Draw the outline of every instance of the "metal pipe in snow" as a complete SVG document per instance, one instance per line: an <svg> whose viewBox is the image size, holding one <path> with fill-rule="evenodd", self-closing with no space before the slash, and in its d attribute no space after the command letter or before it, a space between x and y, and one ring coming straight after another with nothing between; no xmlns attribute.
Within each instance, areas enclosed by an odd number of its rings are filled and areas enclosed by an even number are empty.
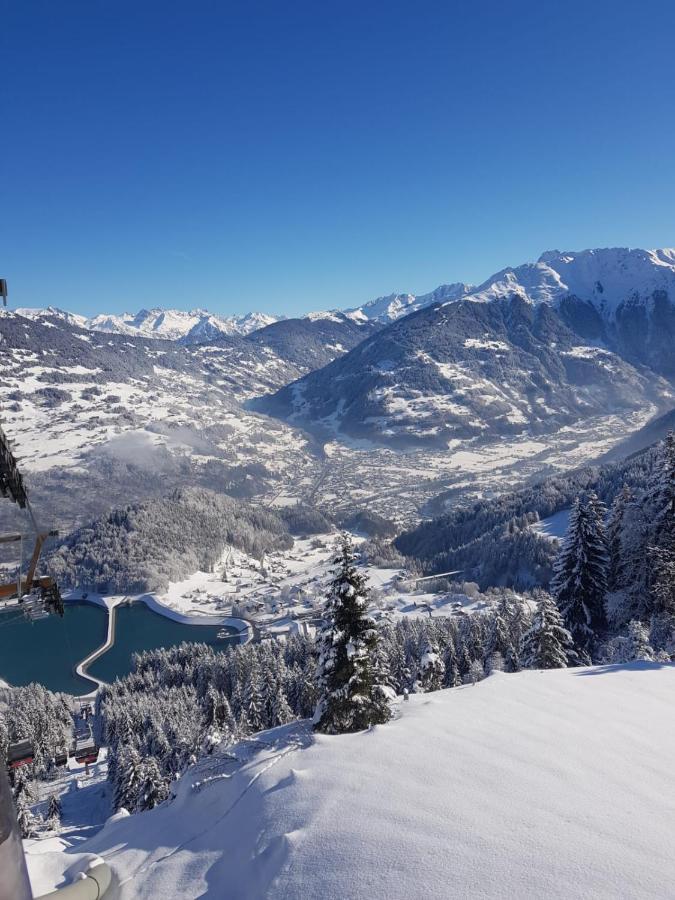
<svg viewBox="0 0 675 900"><path fill-rule="evenodd" d="M66 886L44 895L35 900L47 900L47 898L55 898L55 900L98 900L104 896L111 884L112 878L111 871L106 863L102 862L82 873L84 876Z"/></svg>

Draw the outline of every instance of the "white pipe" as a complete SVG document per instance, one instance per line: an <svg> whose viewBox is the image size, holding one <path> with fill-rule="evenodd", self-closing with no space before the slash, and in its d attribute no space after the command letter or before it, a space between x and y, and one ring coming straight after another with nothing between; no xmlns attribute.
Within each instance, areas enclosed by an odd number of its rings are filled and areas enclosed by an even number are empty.
<svg viewBox="0 0 675 900"><path fill-rule="evenodd" d="M105 893L111 885L112 877L111 871L106 863L102 862L82 873L82 877L68 885L42 896L36 900L46 900L46 898L57 898L57 900L98 900L103 897Z"/></svg>

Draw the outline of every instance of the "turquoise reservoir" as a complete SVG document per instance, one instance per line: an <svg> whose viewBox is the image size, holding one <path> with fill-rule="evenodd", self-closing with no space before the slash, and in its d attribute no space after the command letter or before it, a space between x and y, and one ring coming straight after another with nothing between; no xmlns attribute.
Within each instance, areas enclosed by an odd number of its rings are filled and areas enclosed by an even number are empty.
<svg viewBox="0 0 675 900"><path fill-rule="evenodd" d="M44 684L50 690L82 695L96 689L96 683L77 675L74 668L107 640L108 612L103 608L88 602L67 602L63 619L53 615L35 622L25 620L19 606L0 612L0 678L15 686L22 686L34 681ZM142 601L120 606L115 611L115 637L113 645L92 663L87 671L104 681L111 682L117 677L122 677L131 671L131 655L135 652L177 645L185 641L207 643L219 652L240 641L236 629L220 625L190 625L175 621L153 611ZM217 635L221 629L228 632L228 638L218 640Z"/></svg>
<svg viewBox="0 0 675 900"><path fill-rule="evenodd" d="M115 636L114 645L88 667L87 671L103 681L111 682L117 677L122 677L131 671L131 655L135 652L173 646L187 641L205 643L217 650L223 650L239 640L236 630L232 628L223 628L232 635L225 639L219 640L216 636L223 626L219 625L190 625L175 621L152 610L143 602L136 602L129 605L123 605L116 608Z"/></svg>
<svg viewBox="0 0 675 900"><path fill-rule="evenodd" d="M63 618L53 615L41 620L32 622L24 618L21 608L16 606L0 612L0 678L16 686L23 686L33 682L41 683L51 690L68 692L77 695L90 692L97 686L87 679L82 678L75 673L75 666L97 647L104 643L107 635L107 610L92 604L75 602L66 604Z"/></svg>

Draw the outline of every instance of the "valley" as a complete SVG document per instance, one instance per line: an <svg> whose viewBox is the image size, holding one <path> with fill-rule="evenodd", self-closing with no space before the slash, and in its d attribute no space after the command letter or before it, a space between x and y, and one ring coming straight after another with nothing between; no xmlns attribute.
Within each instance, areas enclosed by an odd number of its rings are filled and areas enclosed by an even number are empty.
<svg viewBox="0 0 675 900"><path fill-rule="evenodd" d="M63 592L66 614L29 621L13 599L0 614L0 700L8 705L8 733L29 742L38 779L29 805L23 778L14 776L22 833L41 837L27 845L34 883L51 886L67 864L87 866L102 851L122 886L136 880L135 862L107 845L111 834L136 843L136 814L171 823L178 806L193 810L181 825L188 843L199 838L189 823L229 780L261 761L249 784L288 755L312 754L343 729L342 710L335 725L322 726L331 656L347 635L331 621L333 598L358 596L356 631L344 653L383 681L372 688L370 728L359 717L344 731L392 737L412 717L438 738L437 692L446 690L465 706L469 688L489 677L480 697L533 710L541 700L532 670L570 667L570 677L620 671L629 690L636 692L635 663L667 667L675 657L675 632L661 614L644 569L648 562L663 580L653 545L663 539L661 490L668 494L675 449L668 434L675 400L675 382L655 332L673 327L658 291L665 277L675 298L675 266L668 250L637 258L636 266L661 266L641 299L628 278L630 315L657 318L628 346L618 294L609 308L587 267L615 265L617 250L578 254L583 277L566 279L587 297L567 294L558 271L575 259L557 254L493 277L486 286L448 285L421 297L395 294L351 310L266 322L245 317L227 333L206 313L175 314L81 320L59 310L0 314L0 410L33 505L61 532L46 544L46 568ZM583 560L598 558L601 585L587 588L601 610L596 633L558 600L562 567L575 533ZM76 755L57 777L45 755L82 703L95 703L95 722L81 724L93 745L90 772ZM399 743L403 796L416 788L407 778L420 751L411 737ZM3 503L2 528L25 528L26 513ZM142 864L141 893L156 889L152 852ZM551 695L572 699L569 681L549 680ZM259 865L241 875L248 886L268 871ZM16 560L4 555L4 572L14 578ZM272 841L286 827L272 822ZM323 799L311 791L319 816ZM349 715L360 716L361 695Z"/></svg>
<svg viewBox="0 0 675 900"><path fill-rule="evenodd" d="M673 117L675 4L398 3L23 2L3 7L0 319L0 900L675 900L673 765L675 678L675 246L675 121Z"/></svg>

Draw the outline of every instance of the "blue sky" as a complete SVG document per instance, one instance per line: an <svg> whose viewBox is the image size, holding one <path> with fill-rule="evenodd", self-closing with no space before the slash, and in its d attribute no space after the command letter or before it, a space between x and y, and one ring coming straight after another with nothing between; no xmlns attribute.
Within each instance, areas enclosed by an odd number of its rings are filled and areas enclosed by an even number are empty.
<svg viewBox="0 0 675 900"><path fill-rule="evenodd" d="M451 280L479 281L500 268L534 258L544 249L596 246L672 246L675 242L674 7L673 3L411 2L240 3L125 0L2 0L1 9L0 273L9 280L12 305L59 305L85 314L151 306L206 307L221 314L255 309L292 315L319 308L354 305L391 291L423 292Z"/></svg>

